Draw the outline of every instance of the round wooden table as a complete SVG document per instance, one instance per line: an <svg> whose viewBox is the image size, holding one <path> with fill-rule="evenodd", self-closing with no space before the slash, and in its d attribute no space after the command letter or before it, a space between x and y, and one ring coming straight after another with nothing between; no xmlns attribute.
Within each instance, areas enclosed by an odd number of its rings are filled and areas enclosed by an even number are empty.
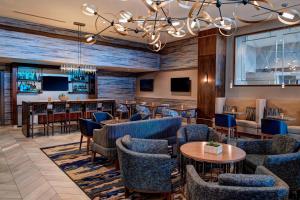
<svg viewBox="0 0 300 200"><path fill-rule="evenodd" d="M205 145L209 142L191 142L185 144L180 147L181 155L185 158L187 158L197 162L200 162L202 165L202 173L204 176L205 172L205 164L208 164L212 166L213 164L219 166L217 167L222 168L225 173L232 173L237 171L236 168L238 167L234 164L239 163L245 159L246 155L245 151L237 147L227 144L221 144L223 149L221 154L214 154L205 152L204 149ZM185 170L181 169L183 173Z"/></svg>

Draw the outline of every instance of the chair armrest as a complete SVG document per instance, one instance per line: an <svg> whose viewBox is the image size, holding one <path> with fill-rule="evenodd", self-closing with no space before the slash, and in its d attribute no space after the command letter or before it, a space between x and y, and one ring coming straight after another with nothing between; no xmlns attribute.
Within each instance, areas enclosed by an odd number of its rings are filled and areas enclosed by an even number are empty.
<svg viewBox="0 0 300 200"><path fill-rule="evenodd" d="M265 158L264 165L267 168L275 174L289 185L292 190L296 190L300 188L300 152L296 152L298 153L293 153L277 155L270 155Z"/></svg>
<svg viewBox="0 0 300 200"><path fill-rule="evenodd" d="M263 154L267 155L268 153L271 149L272 141L270 140L241 140L239 141L238 141L236 146L242 149L248 154Z"/></svg>
<svg viewBox="0 0 300 200"><path fill-rule="evenodd" d="M88 124L86 128L87 128L87 132L91 134L93 133L93 130L99 129L103 128L102 127L99 123L95 122L92 120L88 120Z"/></svg>
<svg viewBox="0 0 300 200"><path fill-rule="evenodd" d="M180 147L181 146L187 142L185 130L185 127L184 126L180 128L177 132L177 146L179 150Z"/></svg>
<svg viewBox="0 0 300 200"><path fill-rule="evenodd" d="M93 142L102 146L106 147L108 146L107 142L106 127L104 126L103 128L99 129L95 129L93 133Z"/></svg>

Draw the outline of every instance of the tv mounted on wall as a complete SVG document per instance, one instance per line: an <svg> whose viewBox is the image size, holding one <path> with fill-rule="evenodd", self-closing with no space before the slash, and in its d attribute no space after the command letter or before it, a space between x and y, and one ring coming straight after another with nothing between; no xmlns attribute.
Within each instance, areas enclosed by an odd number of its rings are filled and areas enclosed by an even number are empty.
<svg viewBox="0 0 300 200"><path fill-rule="evenodd" d="M181 77L183 78L171 78L171 91L174 92L190 92L191 90L191 82L190 78L186 77Z"/></svg>
<svg viewBox="0 0 300 200"><path fill-rule="evenodd" d="M154 85L154 80L152 79L143 79L141 80L140 81L140 91L153 91Z"/></svg>
<svg viewBox="0 0 300 200"><path fill-rule="evenodd" d="M68 91L69 87L68 82L68 77L56 76L43 76L42 79L42 90L45 91Z"/></svg>

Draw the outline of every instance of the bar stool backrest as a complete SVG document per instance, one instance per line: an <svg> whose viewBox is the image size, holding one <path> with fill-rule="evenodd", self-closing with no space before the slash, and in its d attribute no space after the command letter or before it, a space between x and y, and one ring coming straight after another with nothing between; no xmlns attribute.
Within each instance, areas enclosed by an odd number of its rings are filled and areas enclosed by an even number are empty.
<svg viewBox="0 0 300 200"><path fill-rule="evenodd" d="M52 111L55 113L61 113L66 112L66 108L67 106L66 102L54 102L53 105Z"/></svg>
<svg viewBox="0 0 300 200"><path fill-rule="evenodd" d="M80 103L69 103L69 108L68 108L70 112L81 112L82 110L82 104Z"/></svg>
<svg viewBox="0 0 300 200"><path fill-rule="evenodd" d="M45 114L47 113L48 103L43 103L41 104L35 104L32 106L32 110L31 110L33 114Z"/></svg>
<svg viewBox="0 0 300 200"><path fill-rule="evenodd" d="M97 111L97 106L98 108L97 102L94 102L90 103L86 103L85 106L86 111Z"/></svg>

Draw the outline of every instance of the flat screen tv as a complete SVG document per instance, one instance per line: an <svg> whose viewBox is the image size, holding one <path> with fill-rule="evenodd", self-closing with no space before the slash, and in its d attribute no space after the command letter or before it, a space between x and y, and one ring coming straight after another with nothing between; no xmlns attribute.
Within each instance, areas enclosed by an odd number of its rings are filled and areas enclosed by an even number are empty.
<svg viewBox="0 0 300 200"><path fill-rule="evenodd" d="M190 78L186 77L182 77L184 78L171 78L171 91L174 92L190 92L191 90L191 82Z"/></svg>
<svg viewBox="0 0 300 200"><path fill-rule="evenodd" d="M56 76L43 76L42 79L42 90L45 91L68 91L68 77Z"/></svg>
<svg viewBox="0 0 300 200"><path fill-rule="evenodd" d="M140 91L153 91L154 85L154 80L152 79L143 79L141 80L140 81Z"/></svg>

